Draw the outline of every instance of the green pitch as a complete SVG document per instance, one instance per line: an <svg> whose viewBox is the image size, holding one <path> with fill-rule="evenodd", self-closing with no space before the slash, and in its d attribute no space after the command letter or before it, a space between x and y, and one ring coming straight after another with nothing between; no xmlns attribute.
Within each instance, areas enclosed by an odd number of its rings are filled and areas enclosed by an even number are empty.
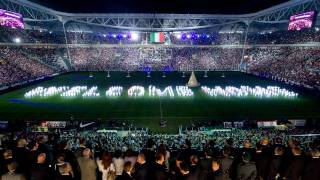
<svg viewBox="0 0 320 180"><path fill-rule="evenodd" d="M70 118L77 120L98 120L105 121L114 120L123 121L121 120L129 121L140 127L148 127L153 130L159 132L177 132L178 126L182 126L189 125L193 122L206 120L245 120L249 119L260 120L289 118L290 119L320 118L320 101L316 98L314 94L291 87L278 82L264 79L238 72L209 72L207 78L203 77L203 72L196 73L197 79L201 84L209 87L220 86L235 86L246 85L252 87L258 85L263 87L270 86L278 86L299 93L298 97L293 99L281 98L258 99L253 97L241 98L226 98L222 97L216 98L210 97L203 93L200 88L193 89L194 97L152 98L147 96L136 98L130 98L127 94L127 90L130 86L137 85L145 86L146 92L149 85L154 85L163 89L168 86L186 85L190 73L184 79L181 73L176 72L168 73L164 79L161 72L152 72L149 78L142 72L138 72L130 73L131 77L127 78L125 72L110 72L111 77L107 78L107 72L78 72L65 74L43 82L32 85L4 94L0 95L0 120L70 120ZM89 98L85 99L81 97L71 98L62 98L59 96L44 98L37 97L28 99L23 96L26 92L39 86L47 87L52 86L84 86L97 86L101 96L97 98ZM106 98L105 91L111 86L123 86L124 90L123 94L117 98ZM167 121L167 128L160 128L159 124L161 117ZM220 77L223 73L226 77ZM91 73L93 77L89 77Z"/></svg>

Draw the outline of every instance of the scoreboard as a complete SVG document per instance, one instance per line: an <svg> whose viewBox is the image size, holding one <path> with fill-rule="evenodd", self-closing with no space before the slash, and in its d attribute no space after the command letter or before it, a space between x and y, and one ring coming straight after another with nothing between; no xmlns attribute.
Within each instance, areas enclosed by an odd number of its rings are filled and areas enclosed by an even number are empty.
<svg viewBox="0 0 320 180"><path fill-rule="evenodd" d="M13 28L24 29L24 26L23 19L22 15L18 13L12 12L6 10L0 9L0 26L4 26Z"/></svg>

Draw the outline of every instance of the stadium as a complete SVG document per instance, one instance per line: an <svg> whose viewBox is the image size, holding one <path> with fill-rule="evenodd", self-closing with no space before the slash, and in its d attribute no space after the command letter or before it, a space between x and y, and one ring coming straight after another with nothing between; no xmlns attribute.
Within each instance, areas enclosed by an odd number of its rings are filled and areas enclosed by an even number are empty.
<svg viewBox="0 0 320 180"><path fill-rule="evenodd" d="M13 149L5 144L12 137L18 145L35 141L37 145L51 145L52 151L42 149L37 156L44 155L51 158L50 168L59 151L55 151L52 145L69 145L74 152L85 141L90 148L82 149L78 158L89 151L101 153L107 149L110 156L118 159L117 152L122 151L124 159L128 149L136 153L136 157L154 159L154 155L149 156L150 147L162 150L151 150L156 154L164 150L165 166L165 179L180 179L187 172L189 179L206 179L191 173L191 157L212 157L212 166L222 166L216 157L233 155L236 172L223 171L223 179L246 179L239 177L240 171L236 168L242 160L257 155L252 152L260 148L272 155L274 150L285 151L286 158L291 157L286 150L298 154L304 151L306 156L319 158L320 96L320 37L319 0L292 0L270 6L255 12L230 14L194 13L118 13L63 12L33 1L19 0L0 0L0 140L1 154ZM267 171L255 158L256 174L249 179L281 179L317 179L319 174L311 176L301 168L298 175L294 175L291 168L276 173ZM82 160L72 162L69 158L71 166L73 179L86 179L82 171L75 168L76 164L81 166ZM27 167L23 157L17 157L16 162L8 162L8 167L19 165L17 169ZM120 179L122 173L115 169L116 177L110 177L99 167L103 179ZM21 171L27 179L42 179L31 171ZM207 179L218 179L216 169L209 173L204 173ZM43 143L43 139L59 136L59 140ZM172 160L178 162L179 166L172 168L170 164ZM161 176L152 174L145 177L150 179ZM1 174L7 171L5 167L0 166ZM131 179L141 179L134 175L130 171ZM311 165L306 163L304 167L315 166L318 161ZM289 140L291 144L278 148ZM268 150L263 149L269 140ZM250 145L250 151L242 149ZM172 153L172 158L167 157L167 153ZM0 160L7 163L4 156ZM146 149L148 153L141 153ZM150 164L150 168L157 165Z"/></svg>

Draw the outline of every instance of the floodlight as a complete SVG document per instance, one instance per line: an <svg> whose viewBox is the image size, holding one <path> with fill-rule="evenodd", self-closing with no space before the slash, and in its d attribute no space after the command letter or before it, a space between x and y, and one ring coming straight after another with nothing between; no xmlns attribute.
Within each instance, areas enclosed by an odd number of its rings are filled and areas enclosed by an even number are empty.
<svg viewBox="0 0 320 180"><path fill-rule="evenodd" d="M135 41L139 39L139 34L135 32L131 32L131 38L134 42Z"/></svg>

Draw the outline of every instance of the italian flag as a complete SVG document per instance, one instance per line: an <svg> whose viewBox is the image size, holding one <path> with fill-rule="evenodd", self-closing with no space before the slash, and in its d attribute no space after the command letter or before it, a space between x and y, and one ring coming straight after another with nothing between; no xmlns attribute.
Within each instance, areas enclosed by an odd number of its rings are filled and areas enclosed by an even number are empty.
<svg viewBox="0 0 320 180"><path fill-rule="evenodd" d="M163 32L154 32L150 33L150 42L153 43L164 43L165 41L165 37Z"/></svg>

